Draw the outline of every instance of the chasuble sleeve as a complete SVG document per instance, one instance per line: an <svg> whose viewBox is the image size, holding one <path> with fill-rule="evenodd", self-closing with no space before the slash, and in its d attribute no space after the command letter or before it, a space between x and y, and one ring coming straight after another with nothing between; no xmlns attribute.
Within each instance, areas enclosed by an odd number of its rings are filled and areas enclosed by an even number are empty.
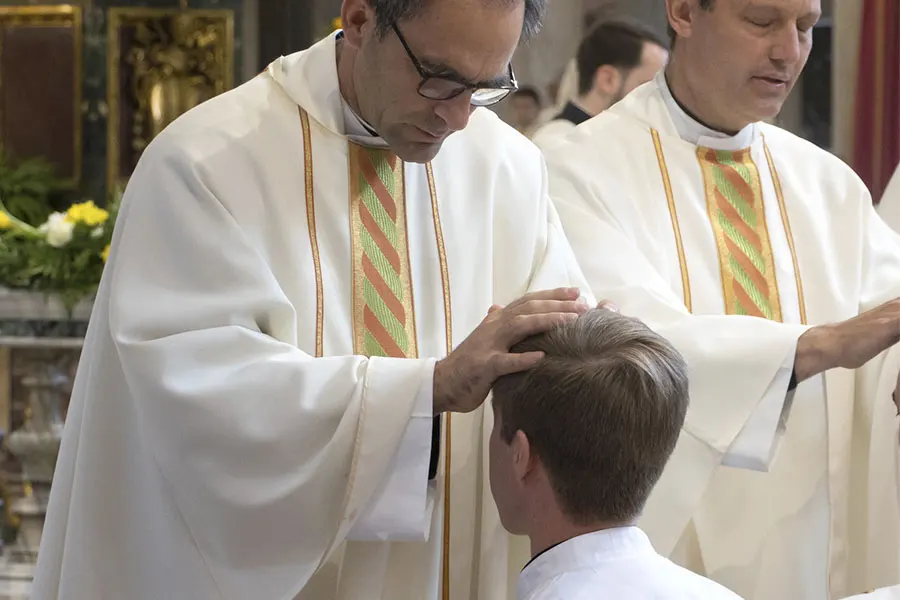
<svg viewBox="0 0 900 600"><path fill-rule="evenodd" d="M592 154L568 143L549 159L550 192L567 236L594 296L614 301L623 313L639 317L678 347L688 365L691 384L691 401L683 431L670 461L647 506L642 523L650 532L663 555L673 548L703 496L713 473L734 450L735 441L761 407L795 352L797 339L808 328L741 316L690 315L683 302L627 234L629 228L621 223L629 214L614 214L604 196L615 196L618 204L637 202L621 184L621 177L577 156ZM777 434L777 426L767 439L757 439L744 463L768 465ZM734 453L731 459L740 464L740 457ZM783 404L786 398L782 391L779 401Z"/></svg>
<svg viewBox="0 0 900 600"><path fill-rule="evenodd" d="M898 166L881 199L878 206L878 213L881 217L895 232L900 233L900 166Z"/></svg>
<svg viewBox="0 0 900 600"><path fill-rule="evenodd" d="M347 534L347 539L355 541L427 541L437 489L433 479L429 479L426 490L422 483L429 474L426 469L437 456L436 450L440 444L439 432L434 431L433 410L433 365L420 389L413 413L398 449L378 487L359 518ZM425 502L425 511L421 510L423 498ZM431 359L432 364L437 360Z"/></svg>
<svg viewBox="0 0 900 600"><path fill-rule="evenodd" d="M789 353L757 407L736 438L723 460L723 465L732 467L765 472L769 469L779 442L783 436L795 395L795 390L790 389L796 352L796 345L794 351Z"/></svg>
<svg viewBox="0 0 900 600"><path fill-rule="evenodd" d="M900 346L896 345L856 371L853 425L855 435L867 443L857 445L852 464L856 472L852 490L853 510L868 515L865 534L871 548L878 548L869 554L866 565L869 581L883 583L895 581L900 565L900 443L898 439L900 420L892 396L896 388L900 371ZM860 183L863 212L861 236L863 270L861 281L860 313L900 297L900 237L877 216L868 194Z"/></svg>
<svg viewBox="0 0 900 600"><path fill-rule="evenodd" d="M892 300L900 299L900 235L891 229L877 214L872 205L868 191L863 187L861 191L863 212L861 237L862 253L862 270L861 274L859 312L863 313ZM874 379L869 385L875 392L879 406L873 408L880 412L887 410L895 412L895 407L890 400L896 385L900 368L900 346L895 345L861 369L863 379Z"/></svg>
<svg viewBox="0 0 900 600"><path fill-rule="evenodd" d="M431 406L424 410L422 398L430 399L434 361L353 356L315 358L295 346L299 318L264 259L265 247L254 243L216 194L216 177L205 171L201 162L170 146L150 146L132 177L122 207L107 277L110 330L128 386L138 417L142 443L166 479L183 521L220 586L236 598L256 597L259 590L269 590L272 597L293 597L360 518L376 491L380 489L412 420L419 417L430 442ZM421 489L418 501L396 504L393 520L425 527L428 452L424 452L421 471L414 480Z"/></svg>
<svg viewBox="0 0 900 600"><path fill-rule="evenodd" d="M890 300L900 297L900 233L895 232L879 217L872 206L868 192L863 191L862 203L864 214L862 220L863 226L861 241L863 245L863 264L861 286L860 312L874 308Z"/></svg>

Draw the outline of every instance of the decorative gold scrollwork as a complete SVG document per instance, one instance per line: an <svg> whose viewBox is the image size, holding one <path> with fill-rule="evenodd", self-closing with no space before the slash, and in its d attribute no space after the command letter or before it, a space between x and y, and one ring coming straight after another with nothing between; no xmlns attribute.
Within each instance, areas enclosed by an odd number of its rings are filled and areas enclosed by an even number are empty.
<svg viewBox="0 0 900 600"><path fill-rule="evenodd" d="M181 114L232 86L234 43L232 10L185 10L130 8L112 8L109 13L108 92L109 100L109 149L110 190L128 176L139 156L156 135Z"/></svg>

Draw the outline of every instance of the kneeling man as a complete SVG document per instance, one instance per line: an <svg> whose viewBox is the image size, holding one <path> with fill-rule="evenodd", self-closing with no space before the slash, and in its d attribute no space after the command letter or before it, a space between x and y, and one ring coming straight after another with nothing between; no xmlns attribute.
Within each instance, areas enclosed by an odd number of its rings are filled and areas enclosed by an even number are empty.
<svg viewBox="0 0 900 600"><path fill-rule="evenodd" d="M529 338L515 347L514 352L542 352L545 358L532 370L498 379L493 389L494 426L490 441L490 482L504 528L530 538L532 557L518 579L518 600L574 600L603 597L628 598L731 600L740 598L724 587L680 567L656 553L646 535L634 524L675 446L689 403L687 369L681 355L665 340L637 320L599 308L545 334Z"/></svg>

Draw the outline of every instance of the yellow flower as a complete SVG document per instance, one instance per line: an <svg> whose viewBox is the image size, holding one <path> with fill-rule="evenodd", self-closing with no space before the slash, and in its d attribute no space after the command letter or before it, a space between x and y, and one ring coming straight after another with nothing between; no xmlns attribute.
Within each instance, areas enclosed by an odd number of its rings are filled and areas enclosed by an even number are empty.
<svg viewBox="0 0 900 600"><path fill-rule="evenodd" d="M110 249L110 245L108 243L106 246L100 254L101 257L104 263L106 263L108 259Z"/></svg>
<svg viewBox="0 0 900 600"><path fill-rule="evenodd" d="M95 227L106 222L109 216L109 212L98 207L90 200L86 202L70 206L66 213L66 220L74 224L83 224L89 227Z"/></svg>
<svg viewBox="0 0 900 600"><path fill-rule="evenodd" d="M9 229L12 225L12 221L7 213L0 211L0 230L4 230Z"/></svg>
<svg viewBox="0 0 900 600"><path fill-rule="evenodd" d="M342 21L341 17L336 17L332 22L332 28L333 30L337 30L342 29Z"/></svg>

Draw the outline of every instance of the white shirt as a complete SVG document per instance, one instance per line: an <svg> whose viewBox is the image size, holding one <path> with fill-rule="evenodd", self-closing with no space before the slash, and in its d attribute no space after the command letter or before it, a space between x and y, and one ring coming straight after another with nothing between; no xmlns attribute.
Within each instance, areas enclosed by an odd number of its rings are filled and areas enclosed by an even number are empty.
<svg viewBox="0 0 900 600"><path fill-rule="evenodd" d="M900 585L877 589L863 594L861 594L846 598L845 600L900 600Z"/></svg>
<svg viewBox="0 0 900 600"><path fill-rule="evenodd" d="M656 553L645 533L635 526L603 530L578 536L549 549L535 558L520 574L517 593L518 600L597 600L603 598L619 600L675 600L733 600L741 598L717 583L678 566Z"/></svg>

